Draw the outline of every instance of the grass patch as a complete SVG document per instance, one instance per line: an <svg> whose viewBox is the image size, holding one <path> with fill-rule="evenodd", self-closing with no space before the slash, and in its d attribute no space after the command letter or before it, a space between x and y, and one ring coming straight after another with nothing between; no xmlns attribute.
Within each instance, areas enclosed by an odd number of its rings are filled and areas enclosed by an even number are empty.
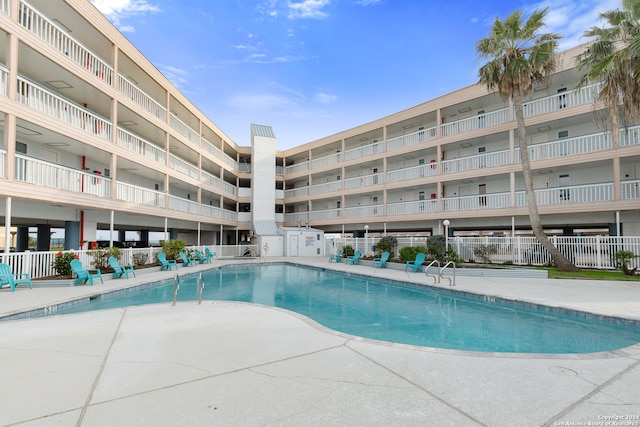
<svg viewBox="0 0 640 427"><path fill-rule="evenodd" d="M610 280L629 281L636 281L640 282L640 276L625 276L621 271L597 270L584 269L579 272L564 272L560 271L556 268L547 268L549 278L574 279Z"/></svg>

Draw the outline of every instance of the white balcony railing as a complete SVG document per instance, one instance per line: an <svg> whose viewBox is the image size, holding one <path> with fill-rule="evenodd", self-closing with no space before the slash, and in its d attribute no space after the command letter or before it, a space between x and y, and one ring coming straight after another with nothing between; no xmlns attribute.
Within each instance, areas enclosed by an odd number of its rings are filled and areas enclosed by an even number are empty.
<svg viewBox="0 0 640 427"><path fill-rule="evenodd" d="M202 174L201 179L203 183L207 185L215 188L221 190L223 189L223 182L220 178L205 171L202 171L201 174Z"/></svg>
<svg viewBox="0 0 640 427"><path fill-rule="evenodd" d="M284 221L287 222L292 222L294 223L300 221L304 222L305 221L309 219L309 212L297 212L293 213L285 213L284 216Z"/></svg>
<svg viewBox="0 0 640 427"><path fill-rule="evenodd" d="M340 218L341 214L341 209L327 209L325 210L314 210L310 212L311 220L330 220Z"/></svg>
<svg viewBox="0 0 640 427"><path fill-rule="evenodd" d="M360 158L368 156L382 152L384 147L383 142L376 142L359 147L347 150L344 153L344 160L346 161Z"/></svg>
<svg viewBox="0 0 640 427"><path fill-rule="evenodd" d="M7 91L8 73L8 69L2 66L0 66L0 95L7 96L8 92Z"/></svg>
<svg viewBox="0 0 640 427"><path fill-rule="evenodd" d="M342 153L334 153L323 157L312 159L311 164L311 168L314 169L330 165L339 163L342 159Z"/></svg>
<svg viewBox="0 0 640 427"><path fill-rule="evenodd" d="M184 174L196 179L200 179L200 171L197 167L186 161L178 157L173 154L169 154L169 166L173 169Z"/></svg>
<svg viewBox="0 0 640 427"><path fill-rule="evenodd" d="M621 182L621 199L640 199L640 180L633 180Z"/></svg>
<svg viewBox="0 0 640 427"><path fill-rule="evenodd" d="M342 188L342 181L336 181L332 182L326 183L310 186L310 194L314 195L319 194L330 192L340 191Z"/></svg>
<svg viewBox="0 0 640 427"><path fill-rule="evenodd" d="M383 173L378 173L369 175L351 178L345 179L344 184L344 188L346 189L361 188L384 183L383 182Z"/></svg>
<svg viewBox="0 0 640 427"><path fill-rule="evenodd" d="M16 154L15 167L15 179L19 181L27 182L32 184L44 186L77 193L84 193L106 198L110 197L110 178L48 162L25 156L21 154Z"/></svg>
<svg viewBox="0 0 640 427"><path fill-rule="evenodd" d="M478 154L471 156L454 159L445 160L441 162L443 173L447 174L480 169L490 167L505 165L510 163L510 150L501 150L493 152Z"/></svg>
<svg viewBox="0 0 640 427"><path fill-rule="evenodd" d="M217 147L207 140L203 138L202 141L202 147L204 151L210 154L215 158L222 160L223 156L223 154L221 150Z"/></svg>
<svg viewBox="0 0 640 427"><path fill-rule="evenodd" d="M510 207L510 193L491 193L493 194L475 195L469 196L447 197L442 199L443 211L464 211L486 209L501 209Z"/></svg>
<svg viewBox="0 0 640 427"><path fill-rule="evenodd" d="M530 117L548 113L571 107L592 103L596 99L600 89L600 84L594 84L574 90L570 90L538 99L523 103L523 112L525 117Z"/></svg>
<svg viewBox="0 0 640 427"><path fill-rule="evenodd" d="M291 165L284 168L285 170L285 175L288 175L293 174L297 172L300 172L309 170L309 162L307 161L305 162Z"/></svg>
<svg viewBox="0 0 640 427"><path fill-rule="evenodd" d="M146 158L158 163L166 164L166 151L162 148L118 126L117 131L117 145L137 154L144 156Z"/></svg>
<svg viewBox="0 0 640 427"><path fill-rule="evenodd" d="M434 161L434 163L410 167L408 168L399 169L387 172L387 182L397 182L407 180L419 179L424 177L435 176L438 172L437 165Z"/></svg>
<svg viewBox="0 0 640 427"><path fill-rule="evenodd" d="M530 160L533 161L587 153L607 150L612 148L610 132L603 132L599 133L570 138L566 138L539 144L535 144L528 147L529 151ZM516 147L515 154L515 161L520 163L520 149Z"/></svg>
<svg viewBox="0 0 640 427"><path fill-rule="evenodd" d="M441 127L442 136L449 136L467 132L508 122L510 120L508 107L498 110L459 120L448 123L442 124Z"/></svg>
<svg viewBox="0 0 640 427"><path fill-rule="evenodd" d="M387 216L392 216L409 215L429 213L434 213L438 211L438 204L437 200L420 200L417 201L394 203L387 204Z"/></svg>
<svg viewBox="0 0 640 427"><path fill-rule="evenodd" d="M0 150L0 178L6 178L5 164L6 158L6 151L1 149Z"/></svg>
<svg viewBox="0 0 640 427"><path fill-rule="evenodd" d="M112 125L109 121L70 101L65 99L22 77L18 77L18 101L43 113L70 124L75 127L107 140L111 140Z"/></svg>
<svg viewBox="0 0 640 427"><path fill-rule="evenodd" d="M437 127L434 126L426 129L422 129L411 133L396 137L390 138L387 141L387 151L395 150L396 149L418 144L427 141L433 140L437 138Z"/></svg>
<svg viewBox="0 0 640 427"><path fill-rule="evenodd" d="M152 206L163 208L165 207L165 194L162 192L141 187L118 181L116 184L116 198L119 200L143 205Z"/></svg>
<svg viewBox="0 0 640 427"><path fill-rule="evenodd" d="M119 74L118 79L118 90L127 97L131 99L138 105L159 119L165 121L167 112L166 108L152 98L143 91L127 78Z"/></svg>
<svg viewBox="0 0 640 427"><path fill-rule="evenodd" d="M173 210L195 214L199 214L200 210L200 204L196 202L191 200L178 197L173 195L169 195L168 200L169 198L169 203L168 208Z"/></svg>
<svg viewBox="0 0 640 427"><path fill-rule="evenodd" d="M344 209L344 214L346 218L365 217L369 217L380 216L384 215L384 206L379 204L373 205L354 207L348 207Z"/></svg>
<svg viewBox="0 0 640 427"><path fill-rule="evenodd" d="M80 65L90 73L109 84L112 82L113 70L108 64L72 37L69 35L69 31L63 29L51 20L27 3L20 1L19 5L18 20L20 24L35 34L57 50L63 53L74 62Z"/></svg>
<svg viewBox="0 0 640 427"><path fill-rule="evenodd" d="M225 182L223 182L223 190L227 193L234 195L237 195L238 193L238 188L235 186L229 183Z"/></svg>
<svg viewBox="0 0 640 427"><path fill-rule="evenodd" d="M614 195L614 183L601 183L599 184L590 184L551 188L539 189L535 189L536 201L538 205L548 205L578 203L589 203L611 201ZM525 191L516 191L516 206L527 206Z"/></svg>
<svg viewBox="0 0 640 427"><path fill-rule="evenodd" d="M223 219L233 221L237 221L238 219L238 214L237 212L225 209L223 209Z"/></svg>
<svg viewBox="0 0 640 427"><path fill-rule="evenodd" d="M285 198L293 198L307 196L309 195L309 187L299 187L301 188L297 188L286 190L284 191Z"/></svg>
<svg viewBox="0 0 640 427"><path fill-rule="evenodd" d="M218 207L207 205L201 205L201 214L208 217L215 218L221 218L222 216L222 209Z"/></svg>
<svg viewBox="0 0 640 427"><path fill-rule="evenodd" d="M194 130L188 125L177 117L175 114L171 113L170 116L170 126L180 134L185 137L191 142L197 145L199 145L200 140L199 133Z"/></svg>

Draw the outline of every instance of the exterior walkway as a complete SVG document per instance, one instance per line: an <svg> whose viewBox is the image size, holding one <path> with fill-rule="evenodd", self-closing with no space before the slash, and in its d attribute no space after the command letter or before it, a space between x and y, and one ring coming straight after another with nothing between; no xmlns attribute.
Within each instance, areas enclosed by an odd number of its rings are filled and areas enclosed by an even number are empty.
<svg viewBox="0 0 640 427"><path fill-rule="evenodd" d="M241 303L203 301L154 305L0 322L0 381L2 393L1 425L60 426L260 426L264 425L457 426L640 425L640 345L613 352L578 355L538 355L464 352L376 342L331 331L302 316L280 309ZM457 290L640 320L640 283L625 282L457 277ZM130 285L173 279L175 272L139 271L138 278L110 280L92 287L36 284L33 290L20 286L13 294L6 288L0 289L0 316L41 308ZM332 263L321 257L292 259L303 264L428 284L432 282L424 274ZM207 265L178 269L180 276L211 267ZM214 260L212 267L236 261Z"/></svg>

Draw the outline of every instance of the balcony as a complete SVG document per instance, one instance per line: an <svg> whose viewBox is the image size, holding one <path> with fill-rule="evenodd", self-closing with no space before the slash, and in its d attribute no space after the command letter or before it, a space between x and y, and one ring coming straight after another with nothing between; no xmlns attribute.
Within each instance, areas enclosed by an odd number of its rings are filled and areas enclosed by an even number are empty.
<svg viewBox="0 0 640 427"><path fill-rule="evenodd" d="M444 160L441 163L441 167L444 174L449 174L473 170L510 164L510 150L500 150L500 151L478 154L466 157L454 159Z"/></svg>
<svg viewBox="0 0 640 427"><path fill-rule="evenodd" d="M312 159L311 164L311 169L319 168L330 165L339 163L342 159L341 153L334 153L327 156Z"/></svg>
<svg viewBox="0 0 640 427"><path fill-rule="evenodd" d="M384 205L376 204L377 205L372 205L353 207L345 207L344 212L345 218L360 218L369 217L384 216Z"/></svg>
<svg viewBox="0 0 640 427"><path fill-rule="evenodd" d="M170 153L169 158L169 166L173 169L195 179L200 179L200 171L197 167L186 161Z"/></svg>
<svg viewBox="0 0 640 427"><path fill-rule="evenodd" d="M578 203L583 203L606 202L614 200L614 183L610 183L590 184L562 187L540 189L535 190L536 201L539 206ZM524 191L518 191L516 194L516 206L527 206L526 195Z"/></svg>
<svg viewBox="0 0 640 427"><path fill-rule="evenodd" d="M89 194L105 198L110 198L110 178L79 170L43 161L20 154L16 154L15 169L15 180L33 184L72 192Z"/></svg>
<svg viewBox="0 0 640 427"><path fill-rule="evenodd" d="M112 126L110 121L90 111L85 108L54 93L45 89L39 85L22 77L18 77L18 83L17 100L22 103L34 109L108 141L111 141Z"/></svg>
<svg viewBox="0 0 640 427"><path fill-rule="evenodd" d="M510 193L506 192L507 193L497 193L480 195L449 197L443 198L442 201L443 211L469 211L485 209L500 209L509 208L511 205L511 200Z"/></svg>
<svg viewBox="0 0 640 427"><path fill-rule="evenodd" d="M391 151L397 149L422 143L428 141L433 140L437 138L437 128L438 127L434 126L429 128L419 130L415 132L397 137L389 138L387 141L387 151Z"/></svg>
<svg viewBox="0 0 640 427"><path fill-rule="evenodd" d="M128 79L121 75L118 75L118 90L124 95L145 110L149 112L154 116L162 121L166 121L166 114L167 112L166 108L152 98L139 88L132 82Z"/></svg>
<svg viewBox="0 0 640 427"><path fill-rule="evenodd" d="M335 219L340 218L341 214L340 209L326 209L324 210L312 210L310 214L311 221L312 220L320 221L325 220L331 220Z"/></svg>
<svg viewBox="0 0 640 427"><path fill-rule="evenodd" d="M313 195L339 191L342 190L342 181L336 181L332 182L326 183L310 186L310 194Z"/></svg>
<svg viewBox="0 0 640 427"><path fill-rule="evenodd" d="M434 176L438 174L437 163L432 163L432 164L416 166L389 171L386 173L388 183L401 181L418 179L431 176Z"/></svg>
<svg viewBox="0 0 640 427"><path fill-rule="evenodd" d="M165 206L165 194L162 192L141 187L121 182L116 182L116 199L124 201L149 206L164 208Z"/></svg>
<svg viewBox="0 0 640 427"><path fill-rule="evenodd" d="M596 99L601 88L601 84L593 84L579 89L561 92L550 96L523 103L523 111L525 118L545 114L563 109L591 103Z"/></svg>
<svg viewBox="0 0 640 427"><path fill-rule="evenodd" d="M621 199L640 199L640 180L632 180L630 181L625 181L621 183Z"/></svg>
<svg viewBox="0 0 640 427"><path fill-rule="evenodd" d="M69 32L61 28L55 23L28 4L24 2L19 2L18 20L21 25L32 32L58 51L63 53L72 61L84 68L90 73L106 83L110 85L113 78L113 69L104 61L80 43L73 38L69 36ZM6 3L2 7L8 7Z"/></svg>
<svg viewBox="0 0 640 427"><path fill-rule="evenodd" d="M483 128L499 125L510 121L509 108L501 109L471 117L447 123L441 125L441 135L444 137L469 132Z"/></svg>
<svg viewBox="0 0 640 427"><path fill-rule="evenodd" d="M284 191L284 195L287 199L291 198L304 197L309 195L309 187L299 187L301 188L297 188L286 190Z"/></svg>
<svg viewBox="0 0 640 427"><path fill-rule="evenodd" d="M345 190L349 189L366 187L374 185L382 184L384 175L380 173L363 176L345 179L344 184Z"/></svg>
<svg viewBox="0 0 640 427"><path fill-rule="evenodd" d="M130 151L160 164L166 164L166 150L118 126L117 131L117 145Z"/></svg>
<svg viewBox="0 0 640 427"><path fill-rule="evenodd" d="M420 200L418 201L396 203L391 203L387 204L387 216L412 215L430 213L436 213L438 210L438 200Z"/></svg>
<svg viewBox="0 0 640 427"><path fill-rule="evenodd" d="M345 161L357 159L379 153L383 152L384 147L383 142L374 142L363 146L351 149L345 151L344 156Z"/></svg>
<svg viewBox="0 0 640 427"><path fill-rule="evenodd" d="M309 212L297 212L293 213L285 213L284 216L284 221L290 223L295 223L299 221L303 222L309 219Z"/></svg>

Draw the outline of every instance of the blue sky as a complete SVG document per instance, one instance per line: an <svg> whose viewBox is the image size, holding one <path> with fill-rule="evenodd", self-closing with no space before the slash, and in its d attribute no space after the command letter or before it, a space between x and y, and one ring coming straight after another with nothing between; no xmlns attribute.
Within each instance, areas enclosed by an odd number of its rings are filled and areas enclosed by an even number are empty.
<svg viewBox="0 0 640 427"><path fill-rule="evenodd" d="M534 9L550 6L546 30L564 35L559 48L563 50L585 41L581 36L586 29L601 24L597 13L621 7L621 0L488 1L466 0L435 2L427 0L91 0L146 57L228 136L240 146L250 146L250 123L272 126L276 136L276 147L281 150L301 145L380 118L477 82L477 70L481 64L475 52L475 43L487 35L495 16L503 18L518 8L528 15Z"/></svg>

